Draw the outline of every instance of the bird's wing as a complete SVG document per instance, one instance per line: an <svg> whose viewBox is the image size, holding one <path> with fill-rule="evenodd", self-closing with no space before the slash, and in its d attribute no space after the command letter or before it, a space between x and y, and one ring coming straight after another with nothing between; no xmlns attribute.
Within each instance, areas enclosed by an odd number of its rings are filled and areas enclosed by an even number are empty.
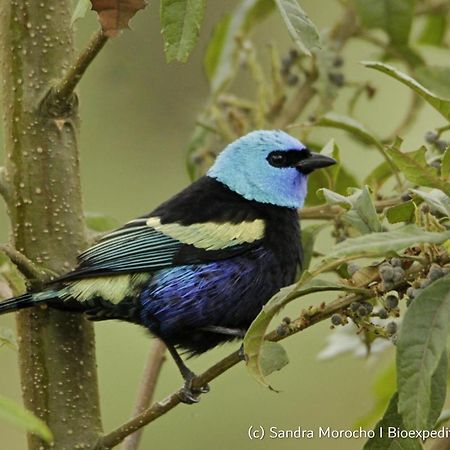
<svg viewBox="0 0 450 450"><path fill-rule="evenodd" d="M258 244L264 235L264 221L260 219L235 224L227 222L223 223L207 222L184 225L177 223L162 223L160 217L147 217L131 221L122 228L106 235L96 244L88 249L79 256L79 264L76 269L59 279L60 281L80 278L118 273L127 273L143 271L153 271L177 265L199 263L227 258L240 254Z"/></svg>

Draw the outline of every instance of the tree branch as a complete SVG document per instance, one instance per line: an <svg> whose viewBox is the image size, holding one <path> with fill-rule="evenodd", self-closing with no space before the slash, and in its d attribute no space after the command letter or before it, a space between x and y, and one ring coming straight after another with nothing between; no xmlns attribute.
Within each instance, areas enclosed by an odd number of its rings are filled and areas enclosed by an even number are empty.
<svg viewBox="0 0 450 450"><path fill-rule="evenodd" d="M107 42L108 38L100 29L93 36L85 49L78 57L63 79L58 82L53 91L54 99L59 102L63 103L69 100L75 88L90 64Z"/></svg>
<svg viewBox="0 0 450 450"><path fill-rule="evenodd" d="M322 205L315 206L303 208L299 210L299 214L301 219L306 220L329 220L335 218L346 211L345 209L337 205L322 204ZM375 207L377 212L382 212L386 208L393 206L403 202L400 197L392 197L375 202Z"/></svg>
<svg viewBox="0 0 450 450"><path fill-rule="evenodd" d="M162 366L166 358L165 357L166 346L161 340L156 339L150 351L146 367L143 374L141 384L139 388L136 404L133 413L132 417L136 417L149 407L151 403ZM122 450L137 450L143 431L142 427L135 432L127 437L124 441L122 448Z"/></svg>
<svg viewBox="0 0 450 450"><path fill-rule="evenodd" d="M42 282L49 278L49 271L39 267L32 261L23 254L7 244L0 244L0 251L6 254L13 264L17 266L18 270L29 280L36 280Z"/></svg>

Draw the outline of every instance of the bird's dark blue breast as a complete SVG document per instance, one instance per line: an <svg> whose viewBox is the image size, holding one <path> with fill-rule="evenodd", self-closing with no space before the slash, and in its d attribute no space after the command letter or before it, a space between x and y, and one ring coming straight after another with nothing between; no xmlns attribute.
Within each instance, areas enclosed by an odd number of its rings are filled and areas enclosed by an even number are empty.
<svg viewBox="0 0 450 450"><path fill-rule="evenodd" d="M282 287L292 283L295 279L301 258L300 235L297 212L292 209L260 204L246 200L236 199L235 194L231 193L226 206L227 215L221 212L223 221L244 216L263 219L265 223L265 231L264 238L250 249L235 256L205 263L181 265L156 272L148 285L141 293L141 322L153 333L169 343L183 348L192 354L201 353L231 338L213 332L200 330L204 327L217 326L245 330L259 313L263 305ZM175 211L170 204L169 211ZM163 215L164 211L159 210L158 214Z"/></svg>

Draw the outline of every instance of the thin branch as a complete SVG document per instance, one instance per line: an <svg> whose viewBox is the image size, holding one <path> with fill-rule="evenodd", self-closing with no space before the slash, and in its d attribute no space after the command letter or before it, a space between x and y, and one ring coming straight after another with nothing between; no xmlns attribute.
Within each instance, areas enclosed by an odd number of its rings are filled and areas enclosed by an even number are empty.
<svg viewBox="0 0 450 450"><path fill-rule="evenodd" d="M23 254L7 244L0 244L0 251L6 254L13 264L17 266L18 270L29 280L36 280L42 282L46 280L49 276L49 271L39 267L34 262L29 259Z"/></svg>
<svg viewBox="0 0 450 450"><path fill-rule="evenodd" d="M109 38L99 29L93 36L87 46L69 70L63 79L58 82L54 89L53 95L54 93L55 98L61 102L67 101L71 96L75 88L90 64L94 59L106 43Z"/></svg>
<svg viewBox="0 0 450 450"><path fill-rule="evenodd" d="M161 340L157 339L151 349L148 359L146 367L144 371L138 393L137 400L132 417L136 417L149 407L151 403L162 366L165 360L165 356L166 346ZM122 450L137 450L143 432L143 428L141 428L126 438L123 443Z"/></svg>
<svg viewBox="0 0 450 450"><path fill-rule="evenodd" d="M346 211L345 209L341 207L336 205L323 204L317 206L307 207L299 210L300 218L304 220L329 220L335 218ZM394 206L403 202L400 197L394 197L386 199L375 202L375 207L377 212L382 212L385 208L389 207Z"/></svg>

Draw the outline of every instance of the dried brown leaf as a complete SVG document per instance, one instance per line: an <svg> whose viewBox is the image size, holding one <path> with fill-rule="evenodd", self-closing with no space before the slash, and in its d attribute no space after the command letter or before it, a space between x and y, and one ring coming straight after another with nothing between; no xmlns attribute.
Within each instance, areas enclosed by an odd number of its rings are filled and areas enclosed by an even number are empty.
<svg viewBox="0 0 450 450"><path fill-rule="evenodd" d="M145 8L147 4L146 0L91 0L92 5L92 9L98 13L103 32L107 37L115 37L121 29L129 28L128 27L129 22L138 11Z"/></svg>

